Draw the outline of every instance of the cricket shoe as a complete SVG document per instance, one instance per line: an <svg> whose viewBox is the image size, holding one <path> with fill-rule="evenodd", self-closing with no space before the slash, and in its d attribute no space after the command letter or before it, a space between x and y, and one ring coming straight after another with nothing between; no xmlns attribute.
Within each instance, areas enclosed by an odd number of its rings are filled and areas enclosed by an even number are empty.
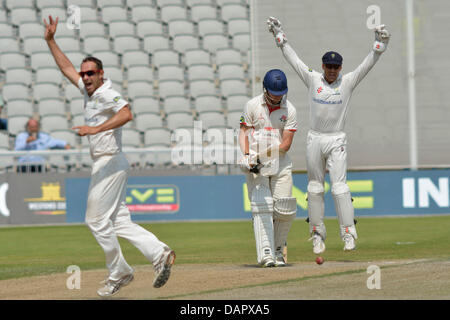
<svg viewBox="0 0 450 320"><path fill-rule="evenodd" d="M281 251L276 251L275 254L275 266L278 267L285 267L287 265L283 255L283 252Z"/></svg>
<svg viewBox="0 0 450 320"><path fill-rule="evenodd" d="M170 249L166 249L162 255L162 256L158 262L155 266L155 277L153 283L153 287L158 288L159 288L166 284L170 276L171 270L171 268L175 261L176 256L174 251Z"/></svg>
<svg viewBox="0 0 450 320"><path fill-rule="evenodd" d="M123 277L116 281L110 280L103 281L105 284L105 286L101 288L97 291L97 294L102 297L110 297L118 293L121 288L127 285L132 281L133 281L134 277L133 273L123 276Z"/></svg>
<svg viewBox="0 0 450 320"><path fill-rule="evenodd" d="M350 251L355 250L356 246L354 236L349 233L347 233L343 236L344 246L343 250L346 251Z"/></svg>
<svg viewBox="0 0 450 320"><path fill-rule="evenodd" d="M274 259L270 256L269 256L265 258L264 257L260 264L263 268L275 267L276 264Z"/></svg>
<svg viewBox="0 0 450 320"><path fill-rule="evenodd" d="M325 244L322 238L318 233L314 233L313 236L307 241L312 241L313 245L313 253L316 254L320 254L324 252L325 250Z"/></svg>

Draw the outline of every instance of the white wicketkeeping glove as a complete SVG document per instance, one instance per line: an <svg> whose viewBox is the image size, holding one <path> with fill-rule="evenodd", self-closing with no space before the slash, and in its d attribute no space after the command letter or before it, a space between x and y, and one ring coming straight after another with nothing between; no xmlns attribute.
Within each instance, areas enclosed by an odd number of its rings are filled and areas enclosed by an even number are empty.
<svg viewBox="0 0 450 320"><path fill-rule="evenodd" d="M374 51L381 53L385 51L389 42L391 34L385 29L385 25L383 24L378 26L374 29L375 35L375 40L373 48Z"/></svg>
<svg viewBox="0 0 450 320"><path fill-rule="evenodd" d="M278 47L282 47L287 41L287 37L282 28L281 23L277 18L273 17L269 17L267 21L269 32L271 32L274 36Z"/></svg>

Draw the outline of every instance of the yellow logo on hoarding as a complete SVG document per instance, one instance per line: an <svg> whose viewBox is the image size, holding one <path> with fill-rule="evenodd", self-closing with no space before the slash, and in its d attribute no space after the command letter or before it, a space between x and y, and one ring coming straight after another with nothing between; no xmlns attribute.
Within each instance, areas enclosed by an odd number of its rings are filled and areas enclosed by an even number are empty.
<svg viewBox="0 0 450 320"><path fill-rule="evenodd" d="M41 184L41 190L42 196L39 198L25 198L23 201L28 202L28 208L36 214L47 215L60 215L66 213L66 198L61 196L61 187L59 182L51 183L45 183L45 182Z"/></svg>
<svg viewBox="0 0 450 320"><path fill-rule="evenodd" d="M366 193L373 192L373 180L348 180L347 183L352 193ZM353 205L355 209L370 209L374 207L374 200L373 196L352 196L353 200ZM292 196L297 199L297 205L303 209L303 210L307 210L308 206L307 201L307 192L305 192L293 185ZM244 211L251 211L250 203L248 195L247 186L244 182L243 187ZM328 182L325 182L324 188L326 193L330 190L330 186Z"/></svg>

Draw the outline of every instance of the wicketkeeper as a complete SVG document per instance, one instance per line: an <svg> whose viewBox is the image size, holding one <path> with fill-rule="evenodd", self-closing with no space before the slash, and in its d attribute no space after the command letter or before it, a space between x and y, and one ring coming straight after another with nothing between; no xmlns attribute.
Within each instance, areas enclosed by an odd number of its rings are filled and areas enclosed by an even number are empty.
<svg viewBox="0 0 450 320"><path fill-rule="evenodd" d="M306 162L308 174L308 211L311 239L313 243L313 252L320 255L325 249L326 229L324 223L324 180L326 169L330 172L331 190L340 227L340 234L345 244L343 250L354 250L357 237L354 216L354 210L350 190L346 182L347 160L347 140L346 135L343 131L348 110L348 103L355 88L371 69L386 49L390 38L389 33L383 24L375 28L375 41L369 54L359 66L353 71L344 75L340 75L343 58L339 53L332 51L325 53L322 58L322 74L311 69L302 62L287 41L286 35L278 19L271 17L267 21L270 32L274 35L277 46L281 48L283 55L298 74L308 89L308 96L310 107L310 129L307 136Z"/></svg>
<svg viewBox="0 0 450 320"><path fill-rule="evenodd" d="M296 109L287 99L287 78L281 70L273 69L266 73L263 83L263 93L248 101L240 119L240 132L239 139L241 150L244 155L239 162L242 169L246 174L248 193L251 205L258 263L264 267L285 266L286 262L283 256L283 248L286 243L288 234L297 211L296 199L292 197L292 162L286 153L290 148L297 128Z"/></svg>

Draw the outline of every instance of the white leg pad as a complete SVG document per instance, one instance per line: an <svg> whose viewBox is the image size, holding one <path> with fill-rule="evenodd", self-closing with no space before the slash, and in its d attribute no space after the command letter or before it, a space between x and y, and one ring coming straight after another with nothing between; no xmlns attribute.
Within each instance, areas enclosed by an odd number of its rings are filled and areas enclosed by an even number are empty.
<svg viewBox="0 0 450 320"><path fill-rule="evenodd" d="M274 212L273 216L274 226L274 234L275 250L280 252L287 241L288 234L290 230L292 223L296 216L297 210L297 203L296 198L282 198L274 202Z"/></svg>
<svg viewBox="0 0 450 320"><path fill-rule="evenodd" d="M337 183L332 186L332 195L334 200L337 217L340 225L341 237L345 234L346 227L347 228L354 226L354 208L352 203L350 191L348 185L344 183ZM356 238L356 228L351 228L355 230L355 234L351 234Z"/></svg>
<svg viewBox="0 0 450 320"><path fill-rule="evenodd" d="M261 264L268 259L274 259L274 241L273 218L273 199L269 188L263 185L257 185L251 192L250 198L253 220L253 225L255 237L257 254L257 261Z"/></svg>
<svg viewBox="0 0 450 320"><path fill-rule="evenodd" d="M315 232L321 235L322 239L325 240L326 238L326 229L324 223L323 223L325 211L324 204L324 189L323 184L317 181L310 181L308 184L308 206L309 228L310 234L313 234Z"/></svg>

